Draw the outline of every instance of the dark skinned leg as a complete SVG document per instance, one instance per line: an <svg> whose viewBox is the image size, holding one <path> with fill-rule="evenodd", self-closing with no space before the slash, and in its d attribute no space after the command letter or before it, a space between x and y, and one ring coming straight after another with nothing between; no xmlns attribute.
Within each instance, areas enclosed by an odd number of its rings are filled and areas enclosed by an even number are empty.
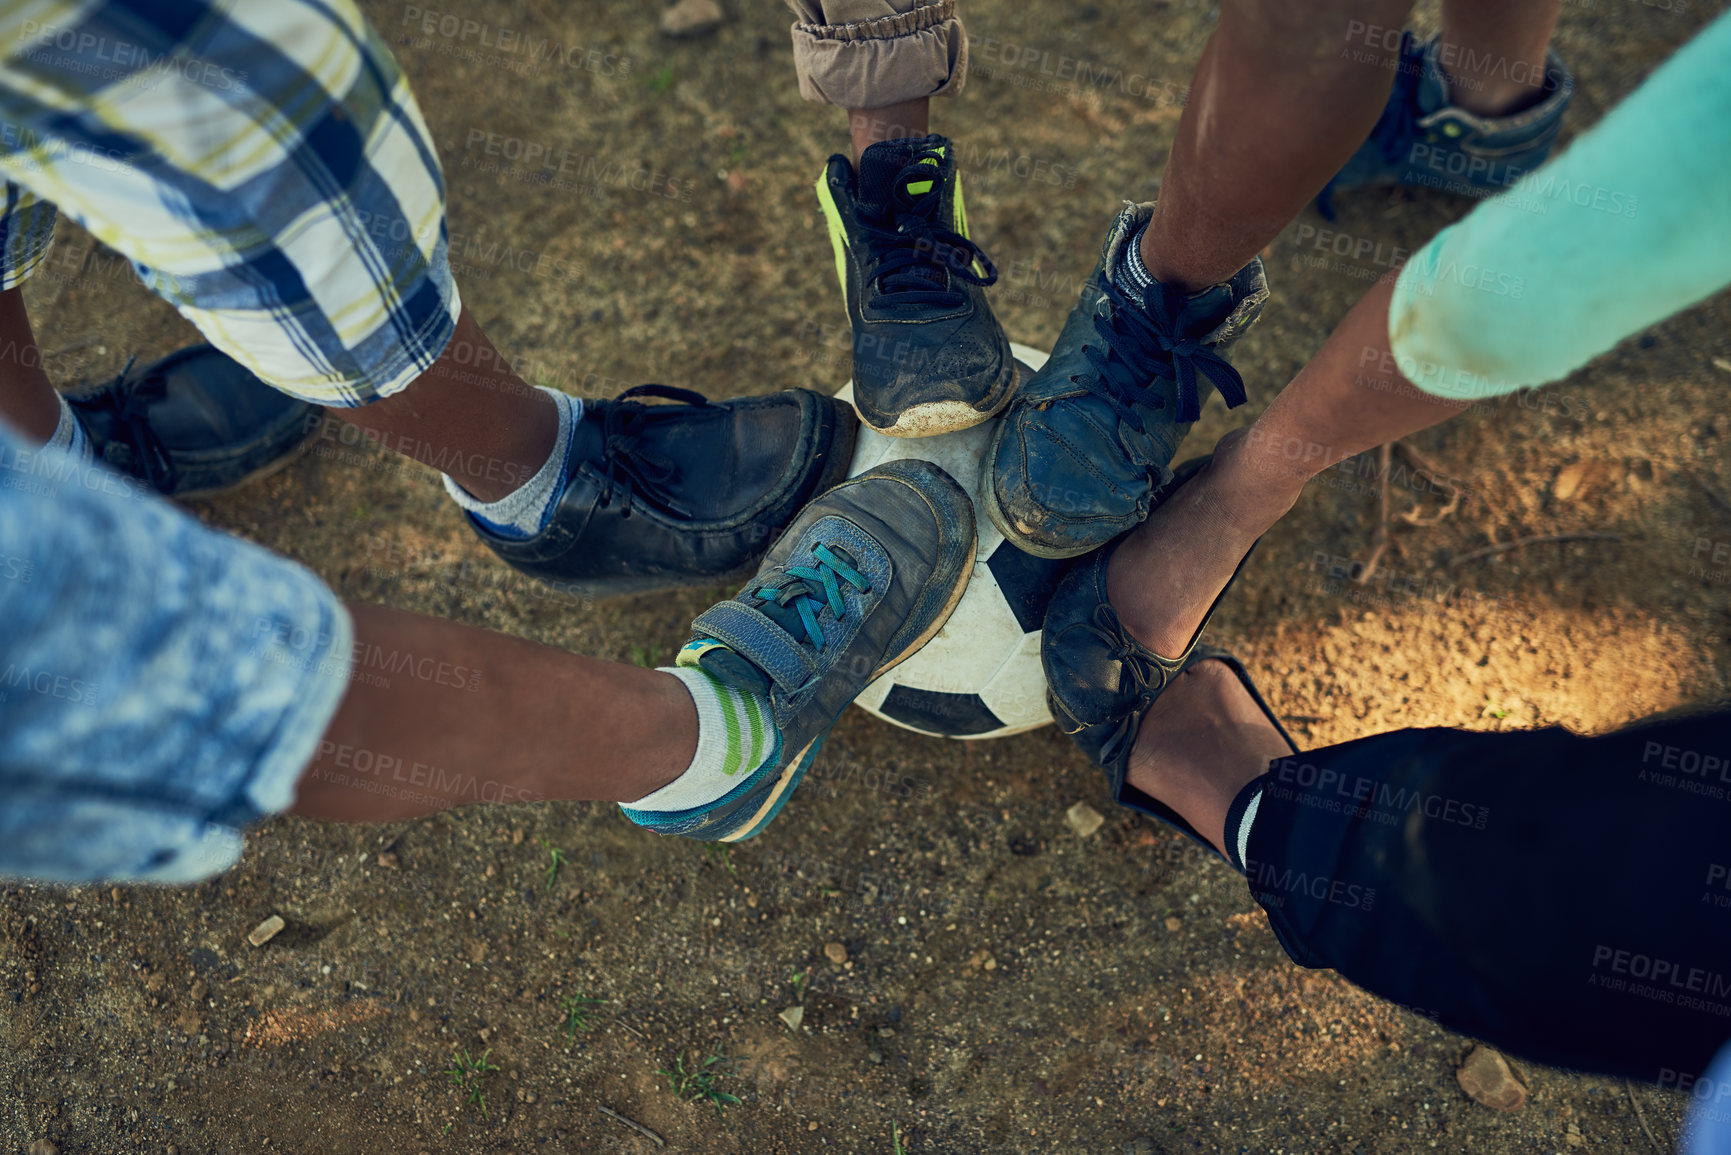
<svg viewBox="0 0 1731 1155"><path fill-rule="evenodd" d="M351 822L397 821L480 800L571 800L634 801L671 782L688 767L697 747L696 709L683 684L667 673L590 658L482 629L381 606L351 605L357 645L388 654L436 655L440 662L474 677L475 688L395 675L386 686L355 678L300 782L293 814ZM355 783L402 782L396 794L368 791Z"/></svg>
<svg viewBox="0 0 1731 1155"><path fill-rule="evenodd" d="M60 409L54 390L45 372L22 297L22 289L16 287L0 294L0 350L11 351L0 362L0 417L34 444L45 444L58 424Z"/></svg>
<svg viewBox="0 0 1731 1155"><path fill-rule="evenodd" d="M857 168L860 156L870 145L884 140L923 137L929 133L929 97L916 99L874 109L848 110L848 116L853 162Z"/></svg>

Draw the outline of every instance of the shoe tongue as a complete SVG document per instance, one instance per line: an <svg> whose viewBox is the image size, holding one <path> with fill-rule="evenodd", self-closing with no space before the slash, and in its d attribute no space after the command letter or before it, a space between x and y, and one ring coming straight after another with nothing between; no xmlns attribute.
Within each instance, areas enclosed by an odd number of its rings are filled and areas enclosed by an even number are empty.
<svg viewBox="0 0 1731 1155"><path fill-rule="evenodd" d="M927 143L927 138L883 141L869 146L861 156L857 172L858 176L856 202L869 216L882 217L892 213L897 180L903 169L913 160L916 150ZM940 166L934 158L921 162L934 168L934 179L941 176ZM916 196L925 191L917 181L909 190Z"/></svg>
<svg viewBox="0 0 1731 1155"><path fill-rule="evenodd" d="M1221 283L1187 296L1170 286L1158 285L1159 289L1167 295L1167 303L1175 320L1173 336L1182 339L1192 339L1206 335L1226 320L1234 306L1233 292L1229 284Z"/></svg>
<svg viewBox="0 0 1731 1155"><path fill-rule="evenodd" d="M697 666L735 688L768 695L772 684L770 677L749 660L720 641L699 637L683 646L677 661L678 666ZM803 623L795 604L781 605L776 600L757 598L753 589L743 600L779 626L792 637L802 640L806 636Z"/></svg>

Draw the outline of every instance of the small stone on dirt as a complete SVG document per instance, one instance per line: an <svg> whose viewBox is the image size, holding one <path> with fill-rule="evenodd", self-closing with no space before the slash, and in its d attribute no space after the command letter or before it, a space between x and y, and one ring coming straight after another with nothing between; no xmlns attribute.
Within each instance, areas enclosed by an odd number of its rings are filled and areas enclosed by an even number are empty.
<svg viewBox="0 0 1731 1155"><path fill-rule="evenodd" d="M390 869L394 869L398 867L400 861L398 855L392 852L382 852L377 855L377 865L384 868Z"/></svg>
<svg viewBox="0 0 1731 1155"><path fill-rule="evenodd" d="M27 1148L27 1155L58 1155L59 1149L52 1141L44 1138L35 1141Z"/></svg>
<svg viewBox="0 0 1731 1155"><path fill-rule="evenodd" d="M725 15L717 0L679 0L679 2L665 9L660 16L660 30L664 35L675 38L697 37L711 33L723 23Z"/></svg>
<svg viewBox="0 0 1731 1155"><path fill-rule="evenodd" d="M839 965L847 961L848 953L844 944L838 941L833 941L826 944L824 948L824 954L831 963Z"/></svg>
<svg viewBox="0 0 1731 1155"><path fill-rule="evenodd" d="M1158 1149L1151 1138L1144 1136L1138 1136L1125 1144L1123 1155L1158 1155Z"/></svg>
<svg viewBox="0 0 1731 1155"><path fill-rule="evenodd" d="M261 947L283 930L286 924L281 916L273 914L255 927L247 937L247 941L254 947Z"/></svg>
<svg viewBox="0 0 1731 1155"><path fill-rule="evenodd" d="M1085 802L1078 802L1066 811L1065 818L1069 826L1079 837L1086 838L1095 833L1105 822L1101 814Z"/></svg>
<svg viewBox="0 0 1731 1155"><path fill-rule="evenodd" d="M802 1004L788 1007L780 1012L778 1017L787 1025L789 1029L797 1032L800 1028L803 1021L804 1008Z"/></svg>
<svg viewBox="0 0 1731 1155"><path fill-rule="evenodd" d="M1174 916L1165 918L1164 923L1167 930L1171 932L1176 932L1182 929L1182 920Z"/></svg>
<svg viewBox="0 0 1731 1155"><path fill-rule="evenodd" d="M1527 1090L1514 1076L1501 1054L1489 1047L1477 1046L1469 1053L1457 1072L1457 1081L1464 1092L1479 1103L1495 1110L1507 1112L1519 1109L1526 1101Z"/></svg>

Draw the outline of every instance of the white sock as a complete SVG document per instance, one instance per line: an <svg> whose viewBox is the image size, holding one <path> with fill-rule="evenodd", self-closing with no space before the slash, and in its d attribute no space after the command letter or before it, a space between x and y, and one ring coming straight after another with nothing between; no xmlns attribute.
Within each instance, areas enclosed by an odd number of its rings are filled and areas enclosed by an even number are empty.
<svg viewBox="0 0 1731 1155"><path fill-rule="evenodd" d="M85 430L64 396L55 394L61 410L56 428L44 447L66 452L85 462L93 461L94 454L93 447Z"/></svg>
<svg viewBox="0 0 1731 1155"><path fill-rule="evenodd" d="M690 766L673 782L626 806L627 811L683 811L714 802L746 780L752 772L778 755L780 743L767 697L738 690L695 666L660 669L679 678L691 694L697 709L699 724L697 750Z"/></svg>
<svg viewBox="0 0 1731 1155"><path fill-rule="evenodd" d="M443 479L447 492L460 507L474 515L501 537L526 539L540 532L545 526L557 501L563 492L568 454L577 422L582 419L583 401L552 388L540 387L555 400L558 417L558 429L554 445L548 459L530 479L498 501L484 502L474 497L448 475Z"/></svg>

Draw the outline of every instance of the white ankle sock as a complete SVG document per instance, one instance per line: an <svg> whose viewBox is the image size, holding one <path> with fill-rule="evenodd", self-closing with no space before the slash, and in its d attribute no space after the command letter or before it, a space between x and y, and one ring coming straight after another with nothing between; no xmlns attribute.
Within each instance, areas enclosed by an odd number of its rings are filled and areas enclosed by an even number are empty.
<svg viewBox="0 0 1731 1155"><path fill-rule="evenodd" d="M544 528L558 499L563 493L568 453L577 423L582 417L583 401L557 390L540 387L554 399L558 415L558 429L554 445L548 459L530 479L498 501L484 502L474 497L448 475L443 478L447 492L460 507L474 515L501 537L523 539L531 537Z"/></svg>
<svg viewBox="0 0 1731 1155"><path fill-rule="evenodd" d="M697 709L699 726L697 750L690 766L673 782L626 806L628 810L673 811L689 810L716 801L748 778L752 772L778 755L780 743L767 697L740 691L695 666L660 669L679 678L690 692Z"/></svg>
<svg viewBox="0 0 1731 1155"><path fill-rule="evenodd" d="M85 462L93 461L94 450L87 434L64 396L55 394L61 410L56 428L44 447L66 452Z"/></svg>

